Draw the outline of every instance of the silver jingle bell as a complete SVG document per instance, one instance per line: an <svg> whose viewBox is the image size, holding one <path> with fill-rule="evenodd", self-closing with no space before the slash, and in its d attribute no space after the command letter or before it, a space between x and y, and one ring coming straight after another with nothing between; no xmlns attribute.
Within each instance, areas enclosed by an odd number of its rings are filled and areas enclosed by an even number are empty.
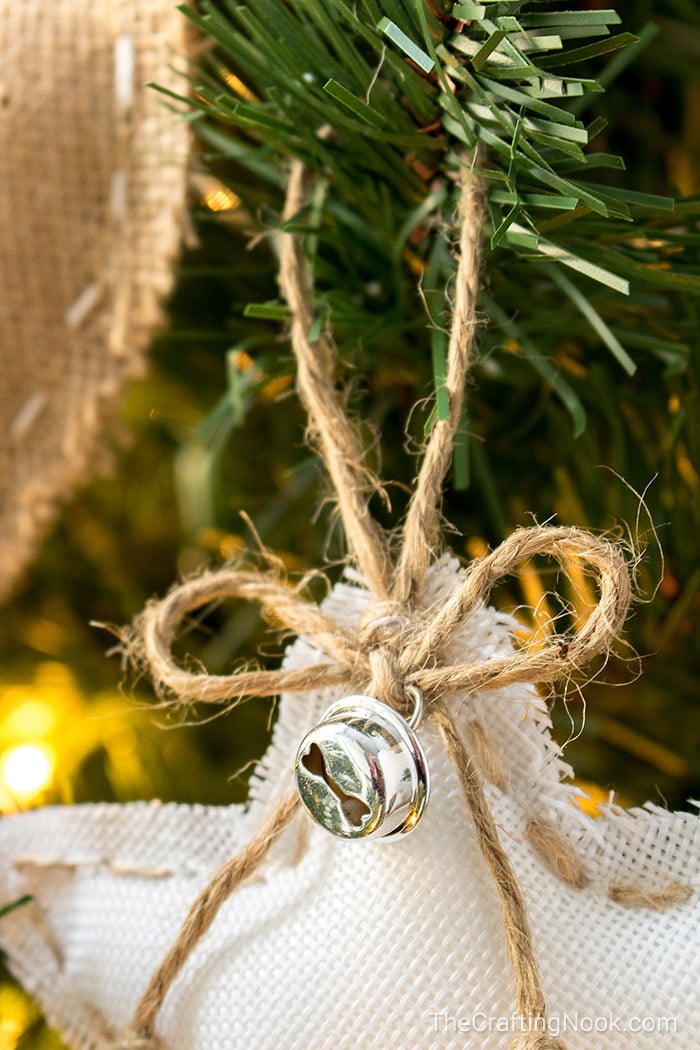
<svg viewBox="0 0 700 1050"><path fill-rule="evenodd" d="M301 800L314 820L333 834L345 838L391 837L406 834L415 828L428 800L430 785L428 765L423 749L414 731L422 715L422 696L416 688L410 686L407 690L417 704L409 722L392 707L373 697L353 694L334 702L324 714L322 721L305 736L298 749L295 763L296 781Z"/></svg>

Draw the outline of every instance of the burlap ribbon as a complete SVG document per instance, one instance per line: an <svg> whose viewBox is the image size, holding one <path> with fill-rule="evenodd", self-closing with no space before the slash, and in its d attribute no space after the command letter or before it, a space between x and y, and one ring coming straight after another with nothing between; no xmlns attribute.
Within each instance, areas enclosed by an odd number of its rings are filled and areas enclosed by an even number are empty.
<svg viewBox="0 0 700 1050"><path fill-rule="evenodd" d="M163 318L161 307L172 286L175 260L186 221L187 162L190 146L189 125L176 119L146 82L155 81L170 91L182 90L182 76L170 63L181 63L192 45L186 21L171 0L0 0L0 366L0 602L9 596L56 516L58 505L110 461L105 433L114 423L127 379L145 371L145 352Z"/></svg>
<svg viewBox="0 0 700 1050"><path fill-rule="evenodd" d="M438 542L441 494L462 410L463 393L475 328L482 222L481 186L466 168L461 174L458 269L447 367L448 417L435 423L425 450L395 561L391 559L388 539L368 512L368 495L382 487L367 466L358 433L349 418L335 383L336 354L329 334L312 343L308 337L313 318L311 282L299 234L283 234L280 239L280 285L292 312L292 341L298 364L298 388L309 415L311 432L333 481L352 559L363 576L374 601L356 633L347 630L279 578L253 569L229 568L203 574L174 589L163 601L149 604L125 644L134 663L150 672L161 695L183 702L231 703L249 697L329 688L367 692L401 709L406 703L406 686L418 686L425 699L425 717L434 719L458 771L479 842L502 902L507 941L515 979L517 1008L526 1023L512 1050L563 1050L563 1043L546 1033L546 1009L524 898L499 838L478 770L456 727L446 703L448 696L492 689L518 682L550 683L579 673L594 657L608 654L622 627L631 599L630 576L621 546L574 528L544 526L518 530L493 551L464 570L454 591L442 605L424 609L422 599L426 574ZM493 586L537 554L557 560L565 576L572 561L591 572L600 598L583 624L570 636L551 631L545 642L533 639L504 658L452 665L447 656L455 630L488 596ZM257 602L275 625L312 640L326 658L298 670L241 669L230 675L211 675L184 670L172 657L172 644L179 627L192 612L212 602L234 597ZM298 809L296 791L278 803L245 849L220 869L197 900L138 1007L132 1025L119 1045L133 1050L156 1046L155 1020L166 993L197 942L211 925L222 902L257 869ZM296 216L305 202L305 171L297 162L292 168L284 218Z"/></svg>

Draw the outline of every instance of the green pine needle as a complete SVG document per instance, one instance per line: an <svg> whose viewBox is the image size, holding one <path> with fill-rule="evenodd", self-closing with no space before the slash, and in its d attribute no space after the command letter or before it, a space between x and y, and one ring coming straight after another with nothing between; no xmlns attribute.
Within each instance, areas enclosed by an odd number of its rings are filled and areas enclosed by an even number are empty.
<svg viewBox="0 0 700 1050"><path fill-rule="evenodd" d="M555 362L557 350L543 315L562 296L582 321L584 346L601 346L628 375L636 366L627 348L640 347L623 298L644 288L696 296L700 278L688 261L697 254L697 245L667 251L662 229L674 203L658 195L634 192L602 177L625 168L622 159L588 147L605 129L602 116L585 123L580 115L604 90L606 66L593 78L589 64L616 52L615 65L640 44L630 32L611 33L621 22L615 10L558 10L556 3L512 0L455 3L439 20L421 0L298 0L292 7L282 0L227 0L223 8L203 0L198 12L185 6L183 13L217 44L200 76L190 83L200 134L242 177L232 184L253 213L257 200L279 201L286 157L301 157L327 186L312 225L303 215L293 227L303 231L324 306L317 313L331 324L346 355L371 347L399 317L411 345L429 360L439 419L446 416L443 331L449 322L449 288L454 272L449 226L455 205L455 175L466 160L484 181L488 197L488 245L484 266L489 293L479 301L483 316L521 348L522 358L568 410L576 435L587 425L583 402ZM283 303L251 303L243 314L251 322L289 319ZM264 229L276 225L275 208L256 212ZM666 338L663 352L676 366L685 359Z"/></svg>

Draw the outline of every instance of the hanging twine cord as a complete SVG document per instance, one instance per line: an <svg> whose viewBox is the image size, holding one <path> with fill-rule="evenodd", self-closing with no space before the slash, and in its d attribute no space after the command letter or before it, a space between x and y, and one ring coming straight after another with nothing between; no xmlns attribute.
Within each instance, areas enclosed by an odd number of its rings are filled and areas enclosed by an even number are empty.
<svg viewBox="0 0 700 1050"><path fill-rule="evenodd" d="M438 608L422 608L423 585L439 535L441 494L461 417L464 386L473 345L483 220L483 192L478 179L465 167L460 176L459 246L454 311L447 363L448 416L432 427L405 522L396 568L392 569L387 539L367 510L368 495L382 488L367 464L357 429L349 419L335 382L336 352L328 333L313 342L308 337L313 322L312 289L301 237L292 232L280 236L280 286L292 312L292 344L298 364L298 387L310 424L333 483L351 557L364 577L374 602L355 633L343 628L285 582L253 569L230 567L200 575L176 587L164 600L149 604L123 645L135 666L149 673L164 700L229 704L251 697L343 687L376 695L400 708L406 702L406 686L416 685L425 696L425 716L433 718L457 771L480 846L502 904L507 945L514 976L517 1007L527 1030L513 1041L512 1050L564 1050L564 1043L546 1034L546 1006L524 897L499 838L480 774L446 705L450 694L489 690L519 682L551 683L576 674L595 657L606 658L622 628L632 595L627 561L616 544L574 528L541 526L516 531L491 553L464 569L451 596ZM546 641L523 645L504 658L455 665L445 662L449 644L464 621L485 602L494 585L515 572L523 562L540 554L555 559L566 576L571 558L588 569L595 580L600 598L583 625L570 635L551 633ZM211 675L181 667L172 656L172 645L186 617L211 602L232 597L256 601L273 624L311 639L325 658L298 670L241 669L230 675ZM156 1047L155 1021L169 988L226 899L256 872L299 808L295 792L279 801L246 847L218 871L194 903L172 947L154 975L120 1047L133 1050ZM284 217L297 216L305 204L306 175L302 164L293 162ZM485 760L480 768L502 784L504 775L497 762L488 758L489 743L476 722L470 732ZM554 828L548 841L568 858L561 871L572 870L571 844ZM531 821L533 846L544 843L542 826Z"/></svg>
<svg viewBox="0 0 700 1050"><path fill-rule="evenodd" d="M463 792L474 823L481 851L492 873L504 912L506 938L516 984L516 998L520 1015L527 1020L529 1030L523 1039L514 1043L520 1050L564 1050L561 1042L546 1035L546 1008L526 904L507 856L500 843L495 822L487 802L482 781L449 713L441 704L435 712L434 716L450 757L459 771Z"/></svg>
<svg viewBox="0 0 700 1050"><path fill-rule="evenodd" d="M337 392L335 380L336 354L331 337L325 332L312 344L309 335L313 320L312 293L302 240L299 236L283 235L279 263L279 283L292 314L291 339L297 362L297 389L309 418L308 436L318 439L320 451L337 495L347 542L373 596L379 600L388 597L391 585L391 564L385 536L368 511L368 494L381 491L381 485L367 463L361 440ZM289 221L303 208L306 198L305 188L306 170L300 162L293 162L282 220Z"/></svg>
<svg viewBox="0 0 700 1050"><path fill-rule="evenodd" d="M461 421L465 386L477 323L477 301L481 255L481 234L485 204L483 186L478 179L465 174L459 208L459 267L454 292L455 298L449 339L445 385L448 401L447 418L436 420L424 453L414 492L410 501L403 532L403 540L391 596L403 602L410 602L420 594L440 533L440 514L444 480L451 463L455 438Z"/></svg>

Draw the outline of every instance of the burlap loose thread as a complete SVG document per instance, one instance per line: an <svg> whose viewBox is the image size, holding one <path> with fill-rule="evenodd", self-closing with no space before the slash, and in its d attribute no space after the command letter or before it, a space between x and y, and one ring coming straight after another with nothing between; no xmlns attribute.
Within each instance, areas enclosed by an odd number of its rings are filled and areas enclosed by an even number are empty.
<svg viewBox="0 0 700 1050"><path fill-rule="evenodd" d="M336 354L329 334L311 343L312 293L301 237L295 233L280 237L280 286L292 312L292 344L298 364L298 388L334 486L351 556L363 575L374 602L355 637L282 582L255 570L231 567L199 576L175 588L163 601L150 603L123 646L135 665L149 671L161 696L181 702L232 703L248 697L342 686L379 695L387 702L401 704L407 685L418 685L426 701L425 717L433 717L457 771L479 844L502 903L507 944L515 979L516 1002L526 1030L512 1042L512 1050L565 1050L563 1042L546 1034L547 1013L525 900L500 841L480 774L445 704L449 694L493 689L516 682L551 683L576 673L595 656L607 656L623 625L632 595L626 559L617 545L572 527L539 527L517 530L494 551L463 570L453 593L438 610L420 607L424 581L439 534L439 502L461 414L463 392L476 323L476 300L483 219L482 188L467 167L460 175L459 253L454 314L447 361L449 417L432 428L403 530L401 551L393 571L386 538L367 510L367 494L382 487L367 465L357 429L350 422L335 383ZM570 557L592 570L601 597L583 625L571 636L554 635L542 646L524 646L506 658L448 666L442 657L455 631L486 599L493 586L534 555L548 555L558 561L565 575ZM256 601L275 623L312 640L329 659L295 671L243 669L231 675L197 674L176 664L171 645L184 619L197 608L232 595ZM118 1044L121 1050L146 1050L161 1045L154 1034L157 1015L168 991L195 946L210 927L222 903L256 871L298 810L296 792L280 800L244 850L221 867L194 903L174 943L138 1005L131 1027ZM300 212L304 204L305 172L300 162L293 162L284 215L288 218ZM476 729L483 774L504 779L504 772L488 756L489 741ZM567 856L558 873L572 885L577 877L560 839L550 839L552 848ZM528 836L542 847L544 830L531 822Z"/></svg>

